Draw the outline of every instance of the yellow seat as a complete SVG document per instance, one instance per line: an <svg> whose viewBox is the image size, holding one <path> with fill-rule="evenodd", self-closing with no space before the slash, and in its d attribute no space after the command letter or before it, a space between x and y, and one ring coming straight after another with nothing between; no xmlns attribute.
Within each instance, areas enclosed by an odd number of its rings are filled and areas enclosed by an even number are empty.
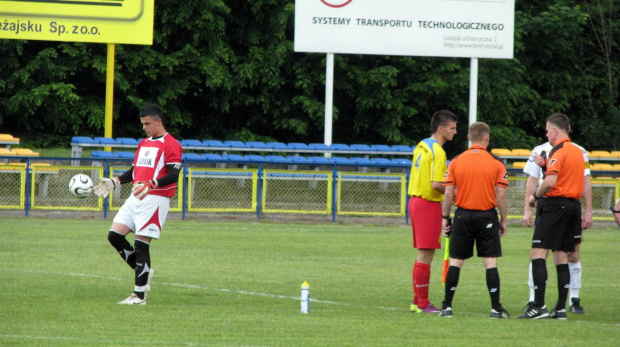
<svg viewBox="0 0 620 347"><path fill-rule="evenodd" d="M590 169L596 171L614 171L614 169L613 165L609 164L601 163L593 163L595 164L591 164Z"/></svg>
<svg viewBox="0 0 620 347"><path fill-rule="evenodd" d="M0 156L14 156L15 154L8 149L6 148L0 148Z"/></svg>
<svg viewBox="0 0 620 347"><path fill-rule="evenodd" d="M512 155L516 156L529 157L531 153L531 150L525 149L512 149Z"/></svg>
<svg viewBox="0 0 620 347"><path fill-rule="evenodd" d="M39 153L37 152L32 151L31 149L25 148L12 148L11 151L12 152L16 155L19 156L39 156Z"/></svg>
<svg viewBox="0 0 620 347"><path fill-rule="evenodd" d="M13 135L7 134L0 134L0 141L11 142L19 142L20 140L21 139L11 136Z"/></svg>
<svg viewBox="0 0 620 347"><path fill-rule="evenodd" d="M525 166L527 162L513 162L512 165L513 168L516 169L523 169Z"/></svg>
<svg viewBox="0 0 620 347"><path fill-rule="evenodd" d="M620 164L616 163L618 164L613 164L613 170L616 171L620 171Z"/></svg>
<svg viewBox="0 0 620 347"><path fill-rule="evenodd" d="M591 151L589 154L589 157L594 158L602 159L606 159L613 158L613 157L610 152L606 151L596 150L595 151Z"/></svg>
<svg viewBox="0 0 620 347"><path fill-rule="evenodd" d="M595 184L615 184L616 182L616 180L612 177L604 176L600 176L602 177L596 177L594 178L592 183Z"/></svg>
<svg viewBox="0 0 620 347"><path fill-rule="evenodd" d="M620 158L620 151L611 151L610 153L613 159L614 158Z"/></svg>
<svg viewBox="0 0 620 347"><path fill-rule="evenodd" d="M503 148L495 148L491 150L491 153L497 156L511 156L512 154L511 150Z"/></svg>

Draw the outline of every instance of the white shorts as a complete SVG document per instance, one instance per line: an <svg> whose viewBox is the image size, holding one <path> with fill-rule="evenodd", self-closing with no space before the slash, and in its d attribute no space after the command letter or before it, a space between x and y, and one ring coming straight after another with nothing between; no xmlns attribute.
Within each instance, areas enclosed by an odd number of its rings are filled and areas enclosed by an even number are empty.
<svg viewBox="0 0 620 347"><path fill-rule="evenodd" d="M129 227L136 235L143 236L155 239L159 239L161 231L165 222L169 210L170 198L149 194L142 200L137 199L132 193L122 206L116 215L113 222L123 224Z"/></svg>

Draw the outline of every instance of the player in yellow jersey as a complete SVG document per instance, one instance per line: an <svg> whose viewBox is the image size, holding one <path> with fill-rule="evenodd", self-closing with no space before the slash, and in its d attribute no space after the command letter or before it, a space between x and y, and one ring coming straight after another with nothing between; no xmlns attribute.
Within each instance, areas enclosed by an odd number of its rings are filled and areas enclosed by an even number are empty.
<svg viewBox="0 0 620 347"><path fill-rule="evenodd" d="M457 131L457 117L452 112L445 110L437 111L432 117L431 122L432 136L421 141L414 150L408 190L410 197L408 209L413 231L413 247L419 251L413 266L412 274L414 295L411 307L411 312L426 313L436 313L440 310L429 302L430 265L436 250L441 248L441 240L442 217L441 203L443 199L444 186L442 184L447 167L446 162L446 154L442 147L445 142L452 140Z"/></svg>

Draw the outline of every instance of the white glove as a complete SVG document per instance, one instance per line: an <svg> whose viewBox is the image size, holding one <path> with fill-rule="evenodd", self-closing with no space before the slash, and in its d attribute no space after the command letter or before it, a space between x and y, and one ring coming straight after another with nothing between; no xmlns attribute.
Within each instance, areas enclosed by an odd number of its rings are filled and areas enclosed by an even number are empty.
<svg viewBox="0 0 620 347"><path fill-rule="evenodd" d="M156 180L148 180L150 181L142 182L135 182L133 185L132 191L134 196L140 200L142 200L146 195L150 193L151 190L158 187L158 184Z"/></svg>
<svg viewBox="0 0 620 347"><path fill-rule="evenodd" d="M113 179L103 177L98 179L98 183L95 187L94 189L94 193L99 197L101 197L106 198L112 190L113 190L118 186L120 186L120 179L116 177L112 178Z"/></svg>

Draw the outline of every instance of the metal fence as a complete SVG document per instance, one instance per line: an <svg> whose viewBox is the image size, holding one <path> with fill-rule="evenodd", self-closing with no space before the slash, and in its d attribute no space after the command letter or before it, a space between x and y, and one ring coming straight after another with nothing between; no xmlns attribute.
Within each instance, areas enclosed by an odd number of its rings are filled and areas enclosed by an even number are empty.
<svg viewBox="0 0 620 347"><path fill-rule="evenodd" d="M254 213L259 220L262 214L279 213L327 215L335 221L337 216L384 216L401 217L407 221L407 188L409 169L405 167L362 167L351 165L302 166L236 163L223 163L185 160L179 181L177 194L171 199L171 212L181 213L183 218L189 213ZM110 211L117 211L131 192L131 185L125 185L118 188L105 200L97 197L77 198L68 191L69 178L79 173L90 176L95 183L99 177L117 176L129 168L130 160L103 160L64 158L23 158L19 163L0 163L0 177L4 183L0 186L0 210L23 210L27 217L32 210L47 210L90 211L102 212L105 219ZM609 208L620 195L620 179L593 179L593 197L594 219L601 221L613 221ZM508 198L509 219L522 219L526 177L518 170L510 170Z"/></svg>

